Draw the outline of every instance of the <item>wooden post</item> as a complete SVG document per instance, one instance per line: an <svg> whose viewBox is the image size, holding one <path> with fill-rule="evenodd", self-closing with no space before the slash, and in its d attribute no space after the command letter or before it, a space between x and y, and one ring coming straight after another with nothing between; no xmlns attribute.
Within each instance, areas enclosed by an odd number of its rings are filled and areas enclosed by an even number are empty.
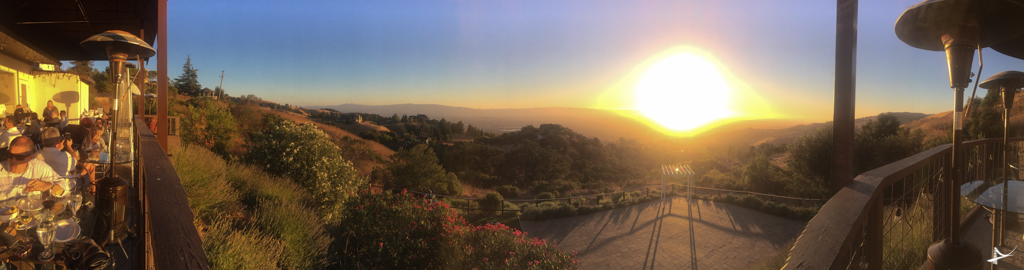
<svg viewBox="0 0 1024 270"><path fill-rule="evenodd" d="M857 26L858 8L858 0L837 0L835 67L834 96L833 137L832 171L831 178L831 194L835 194L853 180L854 135L856 65Z"/></svg>
<svg viewBox="0 0 1024 270"><path fill-rule="evenodd" d="M169 150L168 147L167 129L168 93L167 53L168 49L167 12L167 0L158 0L158 49L157 53L158 57L158 83L157 120L157 140L159 144L165 152Z"/></svg>

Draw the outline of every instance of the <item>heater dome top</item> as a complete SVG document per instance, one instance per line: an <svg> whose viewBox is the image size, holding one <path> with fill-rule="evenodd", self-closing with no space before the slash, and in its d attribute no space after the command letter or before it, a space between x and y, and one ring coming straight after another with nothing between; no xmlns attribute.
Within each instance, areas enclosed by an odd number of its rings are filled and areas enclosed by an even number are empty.
<svg viewBox="0 0 1024 270"><path fill-rule="evenodd" d="M979 86L986 89L1000 89L1003 85L1010 89L1016 89L1024 87L1024 72L1016 71L1004 71L991 76L983 81L981 83Z"/></svg>
<svg viewBox="0 0 1024 270"><path fill-rule="evenodd" d="M155 51L148 43L134 35L127 32L116 30L111 30L90 37L79 43L85 50L102 55L108 55L116 53L123 53L127 55L128 59L147 58L155 55Z"/></svg>
<svg viewBox="0 0 1024 270"><path fill-rule="evenodd" d="M936 51L944 50L942 36L976 29L980 47L986 47L1013 38L1024 33L1024 27L1018 27L1024 24L1024 4L1013 1L1003 0L926 0L907 9L899 18L895 25L895 31L898 38L907 44L920 49Z"/></svg>

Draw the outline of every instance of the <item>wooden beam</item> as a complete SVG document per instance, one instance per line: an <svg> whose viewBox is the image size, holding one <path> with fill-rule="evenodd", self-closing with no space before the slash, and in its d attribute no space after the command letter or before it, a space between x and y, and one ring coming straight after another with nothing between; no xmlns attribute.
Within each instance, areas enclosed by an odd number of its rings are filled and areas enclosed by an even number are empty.
<svg viewBox="0 0 1024 270"><path fill-rule="evenodd" d="M834 99L832 167L830 191L833 195L852 181L854 174L853 161L854 153L855 111L856 55L857 33L858 0L837 0L836 44L835 55L835 64Z"/></svg>
<svg viewBox="0 0 1024 270"><path fill-rule="evenodd" d="M167 0L158 0L158 45L157 49L158 61L158 72L157 123L157 140L164 151L168 151L167 134L166 128L167 124L168 94L167 57L167 41L168 37L167 26Z"/></svg>

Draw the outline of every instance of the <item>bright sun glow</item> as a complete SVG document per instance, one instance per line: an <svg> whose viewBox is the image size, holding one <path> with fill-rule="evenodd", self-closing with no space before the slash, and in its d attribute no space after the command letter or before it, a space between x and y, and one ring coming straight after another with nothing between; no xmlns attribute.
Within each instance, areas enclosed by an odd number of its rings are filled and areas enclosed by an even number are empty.
<svg viewBox="0 0 1024 270"><path fill-rule="evenodd" d="M682 52L667 57L657 62L650 67L639 81L636 87L637 95L637 106L643 114L667 128L672 130L681 131L691 130L707 123L734 115L728 108L730 89L717 67L704 56L690 52Z"/></svg>

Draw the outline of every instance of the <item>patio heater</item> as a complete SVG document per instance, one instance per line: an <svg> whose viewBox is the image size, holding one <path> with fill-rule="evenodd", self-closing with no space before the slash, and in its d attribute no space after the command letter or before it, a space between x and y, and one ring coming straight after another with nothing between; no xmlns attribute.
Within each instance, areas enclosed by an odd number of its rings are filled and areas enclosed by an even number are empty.
<svg viewBox="0 0 1024 270"><path fill-rule="evenodd" d="M120 243L127 234L127 225L125 221L125 207L128 203L129 183L115 174L115 164L119 161L128 161L120 154L125 146L131 147L130 143L118 142L119 139L124 140L119 135L131 135L130 114L130 106L123 108L122 95L129 95L125 66L127 60L138 60L155 55L155 50L143 40L129 33L123 31L111 30L90 37L79 44L88 51L107 56L111 72L111 80L114 84L114 102L112 111L111 134L108 155L109 169L106 175L96 182L96 197L99 222L94 230L94 238L102 241L101 246L113 242ZM126 155L130 158L131 152Z"/></svg>
<svg viewBox="0 0 1024 270"><path fill-rule="evenodd" d="M948 233L947 238L931 245L928 250L928 259L922 269L981 269L982 263L981 254L977 247L961 241L959 222L959 189L963 134L963 90L969 85L974 51L1014 37L1024 32L1024 8L1013 2L1002 0L974 1L965 0L927 0L912 6L903 13L895 24L895 31L898 38L912 47L933 51L946 51L950 84L954 91L954 109L952 155L952 168L945 180L942 194L946 203Z"/></svg>
<svg viewBox="0 0 1024 270"><path fill-rule="evenodd" d="M1002 187L1002 209L1007 209L1008 198L1007 189L1008 172L1010 169L1008 166L1007 152L1009 152L1008 139L1008 132L1009 112L1013 105L1013 102L1016 91L1024 86L1024 72L1016 71L1006 71L996 74L988 78L979 85L986 89L999 89L1004 108L1003 112L1004 128L1002 157L1003 155L1002 177L999 181ZM1019 222L1015 222L1017 218L1007 219L1007 215L1014 215L1004 211L996 209L993 221L993 244L997 246L1003 246L1003 232L1006 228L1019 226Z"/></svg>

